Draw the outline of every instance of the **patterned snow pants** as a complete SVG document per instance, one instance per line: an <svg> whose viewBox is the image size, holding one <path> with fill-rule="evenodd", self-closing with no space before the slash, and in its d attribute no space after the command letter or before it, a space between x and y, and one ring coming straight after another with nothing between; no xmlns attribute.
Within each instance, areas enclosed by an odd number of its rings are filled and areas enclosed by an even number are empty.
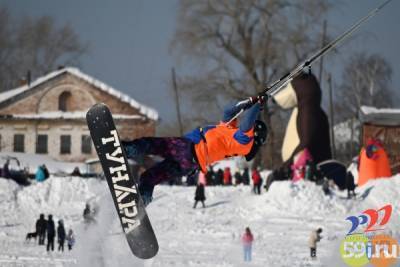
<svg viewBox="0 0 400 267"><path fill-rule="evenodd" d="M164 160L156 164L141 174L141 183L142 183L152 186L156 185L162 182L168 181L177 177L187 175L200 168L198 164L195 160L193 154L193 144L189 139L181 137L167 137L163 138L153 137L143 137L145 138L136 139L132 141L124 141L122 142L128 158L133 158L148 155L155 155L163 157Z"/></svg>

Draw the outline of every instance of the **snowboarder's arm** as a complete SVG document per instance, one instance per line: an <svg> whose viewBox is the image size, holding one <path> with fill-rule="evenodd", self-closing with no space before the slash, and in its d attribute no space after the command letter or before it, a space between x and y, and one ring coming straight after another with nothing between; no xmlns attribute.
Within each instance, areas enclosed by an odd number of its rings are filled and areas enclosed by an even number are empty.
<svg viewBox="0 0 400 267"><path fill-rule="evenodd" d="M240 127L239 127L242 132L247 132L253 128L256 120L260 112L260 104L258 103L254 105L250 109L245 112L240 122Z"/></svg>

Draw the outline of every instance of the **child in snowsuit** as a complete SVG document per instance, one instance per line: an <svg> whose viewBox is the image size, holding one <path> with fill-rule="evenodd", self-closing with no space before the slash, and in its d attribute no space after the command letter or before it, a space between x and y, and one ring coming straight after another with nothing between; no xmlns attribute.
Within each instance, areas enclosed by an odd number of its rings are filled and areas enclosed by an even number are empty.
<svg viewBox="0 0 400 267"><path fill-rule="evenodd" d="M124 141L122 142L128 158L137 159L146 155L157 155L163 157L164 160L142 173L140 178L139 191L145 205L151 202L154 186L162 182L168 181L177 177L191 174L197 170L207 173L207 167L213 163L231 156L242 156L253 157L260 145L265 141L266 135L266 129L265 125L256 124L256 119L260 111L261 106L264 102L264 97L258 97L243 101L238 103L225 109L223 118L221 123L217 125L211 125L204 127L200 127L182 137L167 137L163 138L151 137L146 137L130 141ZM247 109L243 116L243 118L238 125L237 119L231 120L242 108ZM255 130L263 130L264 132L255 138Z"/></svg>
<svg viewBox="0 0 400 267"><path fill-rule="evenodd" d="M246 227L245 232L242 237L242 242L244 250L244 261L251 261L252 247L252 245L254 238L249 227Z"/></svg>
<svg viewBox="0 0 400 267"><path fill-rule="evenodd" d="M68 247L68 251L69 249L70 251L75 243L75 237L72 229L70 229L66 238Z"/></svg>
<svg viewBox="0 0 400 267"><path fill-rule="evenodd" d="M318 243L321 239L322 238L320 234L322 233L322 229L320 228L316 229L318 230L313 230L311 233L309 240L310 254L311 258L315 258L316 256L317 241Z"/></svg>

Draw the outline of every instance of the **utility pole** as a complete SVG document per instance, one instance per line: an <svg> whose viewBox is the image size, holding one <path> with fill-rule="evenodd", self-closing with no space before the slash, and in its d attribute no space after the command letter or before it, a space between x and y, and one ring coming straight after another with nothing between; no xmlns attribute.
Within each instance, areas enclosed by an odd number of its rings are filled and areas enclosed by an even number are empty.
<svg viewBox="0 0 400 267"><path fill-rule="evenodd" d="M321 47L324 47L326 44L326 34L327 24L327 20L324 20L323 23L322 42ZM321 57L320 61L319 70L319 75L318 77L320 82L322 82L323 65L323 58L325 57Z"/></svg>
<svg viewBox="0 0 400 267"><path fill-rule="evenodd" d="M335 140L334 131L334 120L333 101L333 94L332 77L330 73L328 75L329 93L329 106L330 124L330 131L331 141L332 153L332 157L335 158L336 156Z"/></svg>
<svg viewBox="0 0 400 267"><path fill-rule="evenodd" d="M181 137L183 134L183 130L181 117L180 108L179 97L177 85L176 78L175 70L176 69L172 68L172 83L175 95L175 100L177 117L179 128L179 133Z"/></svg>

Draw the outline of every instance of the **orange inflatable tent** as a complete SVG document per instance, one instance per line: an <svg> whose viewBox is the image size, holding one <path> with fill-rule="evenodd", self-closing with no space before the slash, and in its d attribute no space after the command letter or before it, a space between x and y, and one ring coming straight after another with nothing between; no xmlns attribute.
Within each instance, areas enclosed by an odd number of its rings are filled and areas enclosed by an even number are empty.
<svg viewBox="0 0 400 267"><path fill-rule="evenodd" d="M358 186L361 186L367 182L372 179L387 178L392 176L389 160L387 155L384 149L381 144L378 140L369 140L367 146L361 149L360 155L359 168L359 173Z"/></svg>

